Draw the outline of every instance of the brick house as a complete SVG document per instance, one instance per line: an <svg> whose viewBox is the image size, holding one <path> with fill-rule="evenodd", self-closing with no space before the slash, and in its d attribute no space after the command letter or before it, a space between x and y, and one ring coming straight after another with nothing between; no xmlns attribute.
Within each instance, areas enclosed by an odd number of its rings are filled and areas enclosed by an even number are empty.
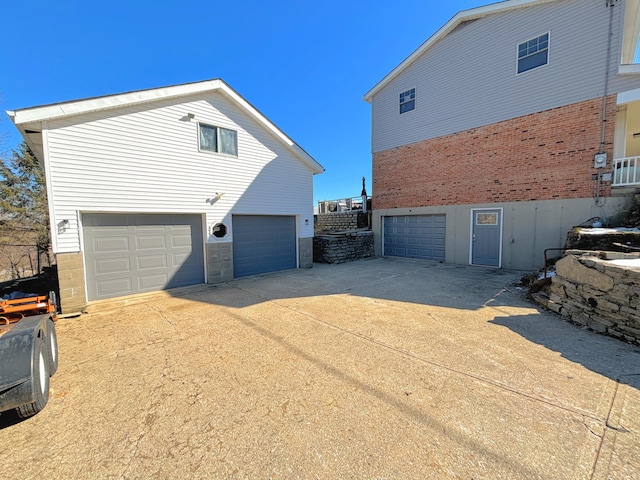
<svg viewBox="0 0 640 480"><path fill-rule="evenodd" d="M373 225L377 254L423 258L454 263L521 269L540 268L545 248L562 247L568 230L596 216L608 221L628 208L629 196L640 188L640 65L634 64L640 29L640 0L511 0L460 12L363 96L372 105Z"/></svg>

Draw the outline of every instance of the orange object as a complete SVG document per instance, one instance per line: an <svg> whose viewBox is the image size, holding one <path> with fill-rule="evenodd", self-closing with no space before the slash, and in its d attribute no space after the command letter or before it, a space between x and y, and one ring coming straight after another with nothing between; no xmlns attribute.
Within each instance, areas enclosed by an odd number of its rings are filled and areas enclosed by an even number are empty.
<svg viewBox="0 0 640 480"><path fill-rule="evenodd" d="M34 296L22 298L18 298L9 300L0 300L0 325L13 323L17 322L23 318L29 316L51 313L53 321L57 321L57 307L54 299L53 303L51 296L43 295L45 296Z"/></svg>

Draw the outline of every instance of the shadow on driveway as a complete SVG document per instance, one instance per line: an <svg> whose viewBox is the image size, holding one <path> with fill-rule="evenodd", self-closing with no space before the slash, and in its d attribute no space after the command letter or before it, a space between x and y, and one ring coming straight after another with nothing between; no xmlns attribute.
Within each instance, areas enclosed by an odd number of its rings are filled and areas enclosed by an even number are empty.
<svg viewBox="0 0 640 480"><path fill-rule="evenodd" d="M557 315L550 313L546 315L538 314L496 317L491 323L506 327L530 341L543 346L548 349L557 352L564 358L581 365L612 380L628 385L640 390L640 351L637 347L614 338L599 334L568 322Z"/></svg>

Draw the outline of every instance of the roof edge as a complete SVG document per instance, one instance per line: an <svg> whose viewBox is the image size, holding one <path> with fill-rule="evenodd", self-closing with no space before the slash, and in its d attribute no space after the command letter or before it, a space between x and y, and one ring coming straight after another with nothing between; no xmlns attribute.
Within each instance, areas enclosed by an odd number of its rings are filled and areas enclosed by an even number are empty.
<svg viewBox="0 0 640 480"><path fill-rule="evenodd" d="M222 79L213 79L204 81L128 92L68 101L14 110L13 120L16 125L35 122L39 122L67 117L124 106L148 103L159 100L219 89L222 83Z"/></svg>
<svg viewBox="0 0 640 480"><path fill-rule="evenodd" d="M142 90L83 99L13 110L6 112L21 133L24 138L24 125L44 122L50 120L80 115L98 111L109 110L127 106L136 105L212 91L223 93L247 113L255 119L287 146L301 160L316 174L323 173L326 169L256 108L221 79L217 79Z"/></svg>

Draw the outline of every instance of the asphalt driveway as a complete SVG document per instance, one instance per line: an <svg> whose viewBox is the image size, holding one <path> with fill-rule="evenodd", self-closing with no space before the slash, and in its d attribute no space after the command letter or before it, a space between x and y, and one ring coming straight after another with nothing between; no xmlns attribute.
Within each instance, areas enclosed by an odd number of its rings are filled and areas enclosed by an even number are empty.
<svg viewBox="0 0 640 480"><path fill-rule="evenodd" d="M137 299L140 303L124 306L113 303L94 306L89 314L57 322L60 362L46 410L21 423L10 415L0 415L0 479L18 478L411 479L640 479L640 349L581 329L531 305L514 285L522 273L390 258L376 258L339 265L327 265L245 279L216 287L202 287Z"/></svg>

